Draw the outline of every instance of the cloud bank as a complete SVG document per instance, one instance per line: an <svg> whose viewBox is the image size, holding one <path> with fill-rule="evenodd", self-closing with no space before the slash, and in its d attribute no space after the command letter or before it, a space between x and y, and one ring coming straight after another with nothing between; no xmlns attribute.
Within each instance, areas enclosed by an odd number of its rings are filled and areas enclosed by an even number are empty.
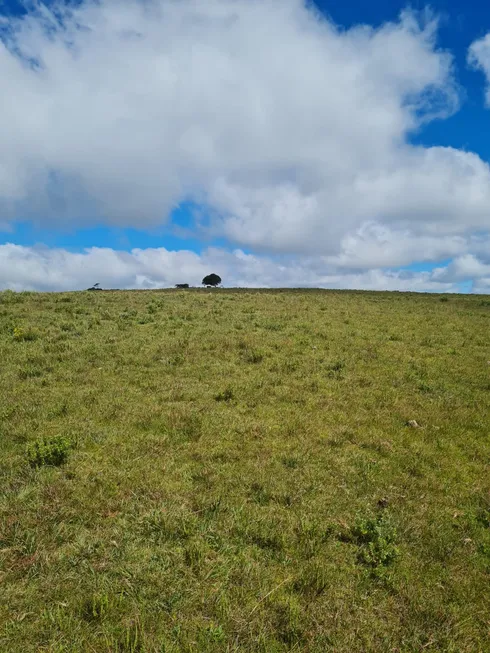
<svg viewBox="0 0 490 653"><path fill-rule="evenodd" d="M411 145L411 136L432 120L446 118L459 108L459 91L454 80L452 56L437 45L437 21L428 14L402 13L398 21L378 27L360 26L347 30L339 28L302 0L85 0L77 7L34 5L26 16L1 20L0 69L3 101L0 115L0 221L31 220L48 229L67 224L83 227L94 223L142 228L162 224L181 201L193 201L206 210L207 224L194 226L238 246L264 254L322 258L347 274L420 261L437 261L469 254L475 238L489 239L490 167L477 154L448 147L426 147ZM470 60L488 73L490 68L488 37L471 45Z"/></svg>
<svg viewBox="0 0 490 653"><path fill-rule="evenodd" d="M230 252L219 248L210 248L199 255L190 251L169 251L163 248L147 249L135 249L129 252L103 248L90 248L78 254L61 249L33 248L7 244L0 246L0 289L25 290L81 290L94 283L99 283L105 288L149 289L172 286L177 283L189 283L197 287L204 276L214 271L219 273L226 287L310 287L437 292L459 292L461 283L473 280L475 292L488 292L490 288L490 251L485 261L468 255L457 258L448 266L437 268L430 272L397 271L378 269L344 271L330 267L323 257L304 257L300 260L289 257L270 257L247 254L238 249Z"/></svg>

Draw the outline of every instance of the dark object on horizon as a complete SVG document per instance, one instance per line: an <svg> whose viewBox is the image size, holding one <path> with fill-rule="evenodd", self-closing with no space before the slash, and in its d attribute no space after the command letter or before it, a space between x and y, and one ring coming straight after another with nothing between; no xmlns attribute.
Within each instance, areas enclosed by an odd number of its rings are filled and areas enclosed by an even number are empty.
<svg viewBox="0 0 490 653"><path fill-rule="evenodd" d="M97 283L93 286L87 289L89 291L102 290L99 283Z"/></svg>
<svg viewBox="0 0 490 653"><path fill-rule="evenodd" d="M220 277L216 274L213 273L203 278L202 283L202 285L215 287L221 284L222 281Z"/></svg>
<svg viewBox="0 0 490 653"><path fill-rule="evenodd" d="M176 283L175 288L180 289L187 289L189 288L189 284L185 283L181 284L177 284Z"/></svg>

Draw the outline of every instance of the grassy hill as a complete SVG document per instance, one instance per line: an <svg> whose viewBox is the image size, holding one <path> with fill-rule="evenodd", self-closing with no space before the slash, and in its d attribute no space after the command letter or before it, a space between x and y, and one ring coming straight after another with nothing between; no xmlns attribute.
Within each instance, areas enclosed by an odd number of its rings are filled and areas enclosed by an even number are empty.
<svg viewBox="0 0 490 653"><path fill-rule="evenodd" d="M349 292L192 290L188 291L87 292L67 294L0 293L0 652L252 652L468 652L489 651L490 521L490 300L481 297Z"/></svg>

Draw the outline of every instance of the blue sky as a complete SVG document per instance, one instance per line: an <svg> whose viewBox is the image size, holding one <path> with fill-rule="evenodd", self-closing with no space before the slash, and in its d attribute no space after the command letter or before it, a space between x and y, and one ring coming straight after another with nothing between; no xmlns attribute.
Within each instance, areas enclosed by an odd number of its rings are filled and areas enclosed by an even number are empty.
<svg viewBox="0 0 490 653"><path fill-rule="evenodd" d="M232 285L308 285L432 291L487 292L490 287L490 122L485 96L490 67L490 9L475 0L433 0L430 11L422 1L316 2L322 19L300 0L229 1L200 5L184 0L181 8L147 17L137 0L104 0L98 8L81 1L76 17L65 15L53 31L52 2L45 7L0 1L5 47L0 53L0 70L10 102L0 113L0 142L7 154L0 158L0 287L52 290L90 286L96 273L108 284L131 287L159 287L191 278L193 284L210 266ZM234 42L219 21L233 21ZM169 4L164 0L151 0L156 12ZM37 71L25 65L30 56L40 63ZM81 276L80 259L89 272ZM95 247L105 251L84 256ZM128 33L136 34L128 48ZM162 274L155 272L161 259Z"/></svg>

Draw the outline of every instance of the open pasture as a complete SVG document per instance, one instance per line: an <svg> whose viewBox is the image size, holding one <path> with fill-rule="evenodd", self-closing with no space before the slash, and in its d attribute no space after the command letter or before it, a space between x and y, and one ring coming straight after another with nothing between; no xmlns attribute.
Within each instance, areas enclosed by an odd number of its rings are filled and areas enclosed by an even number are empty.
<svg viewBox="0 0 490 653"><path fill-rule="evenodd" d="M319 291L188 290L116 291L61 294L0 293L0 652L239 652L384 653L489 651L490 603L490 299L478 296Z"/></svg>

